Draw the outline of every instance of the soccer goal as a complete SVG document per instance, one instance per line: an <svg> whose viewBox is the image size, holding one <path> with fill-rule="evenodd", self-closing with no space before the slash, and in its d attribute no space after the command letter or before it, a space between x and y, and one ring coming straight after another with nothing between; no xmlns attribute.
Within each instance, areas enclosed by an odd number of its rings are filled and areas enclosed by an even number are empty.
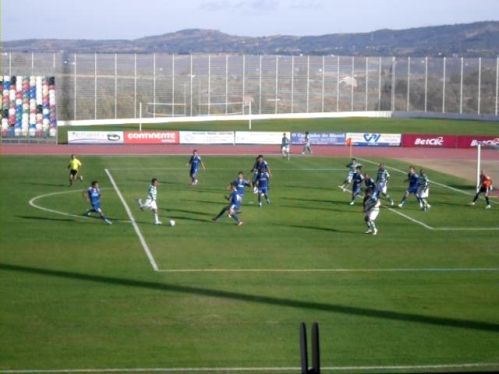
<svg viewBox="0 0 499 374"><path fill-rule="evenodd" d="M184 103L172 103L152 102L148 102L145 106L145 114L149 117L183 117L187 116L187 105Z"/></svg>
<svg viewBox="0 0 499 374"><path fill-rule="evenodd" d="M480 174L484 167L484 166L488 169L490 165L484 165L483 152L486 152L490 154L490 152L494 153L499 151L499 143L498 139L487 141L478 141L476 144L477 153L476 158L476 186L477 192L480 187ZM488 170L489 173L494 173L498 171L494 169L495 170ZM496 159L495 155L493 159Z"/></svg>

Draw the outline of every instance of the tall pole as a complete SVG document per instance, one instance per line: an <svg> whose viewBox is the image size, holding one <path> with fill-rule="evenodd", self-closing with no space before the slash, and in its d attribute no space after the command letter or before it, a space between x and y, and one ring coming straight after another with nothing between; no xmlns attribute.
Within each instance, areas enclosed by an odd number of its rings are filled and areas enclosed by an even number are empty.
<svg viewBox="0 0 499 374"><path fill-rule="evenodd" d="M228 112L228 61L229 57L227 54L225 57L225 113L227 116ZM243 101L243 114L244 112L244 99Z"/></svg>
<svg viewBox="0 0 499 374"><path fill-rule="evenodd" d="M94 53L94 119L97 119L97 53Z"/></svg>
<svg viewBox="0 0 499 374"><path fill-rule="evenodd" d="M381 90L382 64L382 59L380 56L378 59L378 110L381 110Z"/></svg>
<svg viewBox="0 0 499 374"><path fill-rule="evenodd" d="M396 74L396 61L395 57L392 57L392 71L391 82L392 80L391 89L391 110L392 112L395 111L395 94Z"/></svg>
<svg viewBox="0 0 499 374"><path fill-rule="evenodd" d="M153 57L153 118L157 117L156 116L156 55L154 52Z"/></svg>
<svg viewBox="0 0 499 374"><path fill-rule="evenodd" d="M427 112L428 90L428 57L425 57L425 82L424 101L424 111Z"/></svg>
<svg viewBox="0 0 499 374"><path fill-rule="evenodd" d="M322 56L322 77L321 96L321 112L324 112L324 103L325 85L325 56Z"/></svg>
<svg viewBox="0 0 499 374"><path fill-rule="evenodd" d="M367 57L366 56L365 69L365 83L366 81L365 88L365 111L368 111L368 100L369 82L369 65L368 67L369 62L369 58Z"/></svg>
<svg viewBox="0 0 499 374"><path fill-rule="evenodd" d="M134 118L137 118L137 55L135 52L134 57Z"/></svg>
<svg viewBox="0 0 499 374"><path fill-rule="evenodd" d="M499 85L499 57L497 57L496 64L496 80L495 105L495 114L497 117L498 113L498 109Z"/></svg>
<svg viewBox="0 0 499 374"><path fill-rule="evenodd" d="M479 116L481 113L481 83L482 65L482 58L480 57L478 61L479 61L478 76L478 105L477 112Z"/></svg>
<svg viewBox="0 0 499 374"><path fill-rule="evenodd" d="M279 113L278 112L278 76L279 72L278 65L279 60L278 57L280 57L276 55L275 58L275 114Z"/></svg>
<svg viewBox="0 0 499 374"><path fill-rule="evenodd" d="M194 80L193 71L193 56L191 53L190 58L190 117L194 116L193 115L193 78Z"/></svg>
<svg viewBox="0 0 499 374"><path fill-rule="evenodd" d="M463 112L463 83L464 65L464 59L465 58L461 57L460 76L460 114L464 113Z"/></svg>
<svg viewBox="0 0 499 374"><path fill-rule="evenodd" d="M262 114L262 55L260 55L259 58L259 114Z"/></svg>
<svg viewBox="0 0 499 374"><path fill-rule="evenodd" d="M295 69L294 62L294 56L292 56L291 59L291 70L292 68L291 77L291 113L294 113L294 73Z"/></svg>
<svg viewBox="0 0 499 374"><path fill-rule="evenodd" d="M172 113L172 117L175 117L175 56L176 55L172 54Z"/></svg>
<svg viewBox="0 0 499 374"><path fill-rule="evenodd" d="M351 111L355 110L354 109L354 87L355 63L355 58L356 57L352 56L352 60L351 83Z"/></svg>
<svg viewBox="0 0 499 374"><path fill-rule="evenodd" d="M74 110L73 119L76 120L77 118L77 55L75 52L74 57L74 104L73 102Z"/></svg>
<svg viewBox="0 0 499 374"><path fill-rule="evenodd" d="M411 58L409 55L408 59L407 72L407 84L406 103L406 111L409 112L410 110L410 85L411 67Z"/></svg>
<svg viewBox="0 0 499 374"><path fill-rule="evenodd" d="M481 162L481 146L480 142L478 142L477 149L477 161L476 180L476 189L477 193L480 187L480 180Z"/></svg>
<svg viewBox="0 0 499 374"><path fill-rule="evenodd" d="M117 89L117 53L115 53L114 58L114 118L117 119L117 102L118 104L117 97L118 94Z"/></svg>
<svg viewBox="0 0 499 374"><path fill-rule="evenodd" d="M248 122L249 130L253 129L252 128L252 102L253 101L249 100L249 105Z"/></svg>
<svg viewBox="0 0 499 374"><path fill-rule="evenodd" d="M309 110L309 100L310 82L310 56L307 56L307 77L306 96L306 111L308 114Z"/></svg>
<svg viewBox="0 0 499 374"><path fill-rule="evenodd" d="M211 115L211 55L209 55L208 58L208 115Z"/></svg>
<svg viewBox="0 0 499 374"><path fill-rule="evenodd" d="M442 77L443 84L442 91L443 89L442 98L442 113L445 113L446 90L446 57L444 57L443 60L443 79Z"/></svg>

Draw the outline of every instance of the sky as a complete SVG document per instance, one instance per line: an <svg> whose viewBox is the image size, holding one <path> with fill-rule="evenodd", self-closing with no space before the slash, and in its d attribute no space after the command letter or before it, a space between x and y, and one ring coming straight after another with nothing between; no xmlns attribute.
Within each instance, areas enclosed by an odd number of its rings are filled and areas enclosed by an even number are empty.
<svg viewBox="0 0 499 374"><path fill-rule="evenodd" d="M466 23L489 20L499 20L499 0L133 0L0 0L1 12L1 39L5 41L36 38L83 39L134 39L146 36L157 35L193 28L211 29L234 35L247 36L294 35L298 36L366 32L382 29L400 29L447 24Z"/></svg>

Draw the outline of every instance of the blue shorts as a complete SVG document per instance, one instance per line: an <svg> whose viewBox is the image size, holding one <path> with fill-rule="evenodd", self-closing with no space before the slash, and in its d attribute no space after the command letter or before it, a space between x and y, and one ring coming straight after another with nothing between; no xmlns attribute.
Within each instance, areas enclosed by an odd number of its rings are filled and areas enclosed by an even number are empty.
<svg viewBox="0 0 499 374"><path fill-rule="evenodd" d="M407 193L411 193L416 194L418 189L418 186L409 186L409 187L406 191Z"/></svg>
<svg viewBox="0 0 499 374"><path fill-rule="evenodd" d="M261 194L264 193L262 194L267 194L268 192L268 187L261 187L263 188L258 188L258 192Z"/></svg>
<svg viewBox="0 0 499 374"><path fill-rule="evenodd" d="M95 212L101 212L101 207L100 203L96 204L91 204L92 208Z"/></svg>
<svg viewBox="0 0 499 374"><path fill-rule="evenodd" d="M199 169L197 168L192 168L194 169L190 169L190 175L193 176L197 176Z"/></svg>
<svg viewBox="0 0 499 374"><path fill-rule="evenodd" d="M359 195L361 192L361 186L359 185L357 186L353 186L352 189L352 195L355 196Z"/></svg>

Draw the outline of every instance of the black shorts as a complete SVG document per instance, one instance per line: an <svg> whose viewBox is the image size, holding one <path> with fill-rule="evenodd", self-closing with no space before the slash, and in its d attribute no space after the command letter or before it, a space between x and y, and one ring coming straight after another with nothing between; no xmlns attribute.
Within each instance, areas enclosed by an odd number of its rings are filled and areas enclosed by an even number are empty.
<svg viewBox="0 0 499 374"><path fill-rule="evenodd" d="M78 174L78 170L72 169L71 169L69 173L70 173L71 176L76 176Z"/></svg>

